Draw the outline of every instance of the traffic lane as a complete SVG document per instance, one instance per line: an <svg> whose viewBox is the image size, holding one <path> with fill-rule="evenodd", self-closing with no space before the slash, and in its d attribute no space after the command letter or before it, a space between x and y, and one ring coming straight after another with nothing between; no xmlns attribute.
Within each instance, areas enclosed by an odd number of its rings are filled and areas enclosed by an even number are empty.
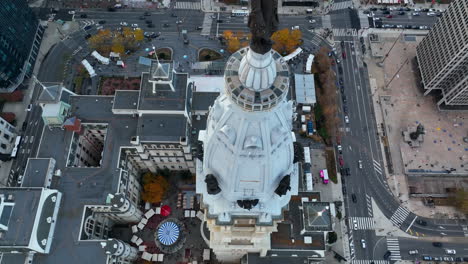
<svg viewBox="0 0 468 264"><path fill-rule="evenodd" d="M409 238L399 238L400 251L403 259L414 260L421 260L422 256L441 257L447 256L450 257L464 257L468 256L468 247L466 243L460 242L441 242L443 247L434 247L432 244L433 241L422 240L418 240ZM454 249L457 253L454 255L450 255L446 254L445 249ZM410 255L409 252L411 250L417 250L418 254L414 255ZM437 240L434 240L435 243Z"/></svg>

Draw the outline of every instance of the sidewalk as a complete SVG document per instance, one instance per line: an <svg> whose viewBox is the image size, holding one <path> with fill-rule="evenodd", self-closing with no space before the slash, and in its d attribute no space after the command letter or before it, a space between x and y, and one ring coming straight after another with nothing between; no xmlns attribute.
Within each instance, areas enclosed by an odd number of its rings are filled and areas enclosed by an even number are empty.
<svg viewBox="0 0 468 264"><path fill-rule="evenodd" d="M230 13L234 10L240 9L247 6L235 5L229 5L222 3L216 2L213 0L201 0L201 10L204 12L219 12ZM285 15L295 15L306 14L306 8L302 6L292 6L282 7L282 0L278 0L279 3L278 14ZM313 9L313 12L311 15L322 15L327 13L326 7L327 3L320 2L320 6L316 8L310 8Z"/></svg>
<svg viewBox="0 0 468 264"><path fill-rule="evenodd" d="M57 28L62 27L62 26L55 23L49 23L47 28L45 29L40 48L37 56L35 65L33 71L33 75L37 77L42 62L49 51L55 44L61 41L62 35L58 32ZM28 89L23 90L24 94L24 98L22 102L5 103L3 110L5 112L11 112L15 113L16 117L17 128L18 134L21 134L19 126L20 127L25 120L28 112L26 111L27 105L31 103L31 99L34 91L34 83L33 78L29 78L31 79L25 81L28 82ZM6 185L7 183L13 161L14 160L9 160L11 161L1 163L0 170L0 185ZM68 34L72 32L72 28L68 29L70 30L64 29L66 30L61 29L61 33Z"/></svg>

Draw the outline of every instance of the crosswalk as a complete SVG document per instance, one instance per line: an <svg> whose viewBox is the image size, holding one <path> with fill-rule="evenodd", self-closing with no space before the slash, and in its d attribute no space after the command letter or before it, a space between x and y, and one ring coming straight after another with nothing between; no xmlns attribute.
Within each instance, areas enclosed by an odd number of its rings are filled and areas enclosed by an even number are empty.
<svg viewBox="0 0 468 264"><path fill-rule="evenodd" d="M352 259L351 264L372 264L370 263L379 264L390 264L390 262L385 260L353 260Z"/></svg>
<svg viewBox="0 0 468 264"><path fill-rule="evenodd" d="M84 27L88 26L96 24L95 23L95 21L93 20L82 20L81 22L83 26Z"/></svg>
<svg viewBox="0 0 468 264"><path fill-rule="evenodd" d="M390 219L393 224L398 227L400 227L402 223L403 223L410 213L409 210L404 207L400 206L394 213Z"/></svg>
<svg viewBox="0 0 468 264"><path fill-rule="evenodd" d="M382 170L381 166L379 162L375 160L373 160L373 165L375 172L381 175L382 175Z"/></svg>
<svg viewBox="0 0 468 264"><path fill-rule="evenodd" d="M335 37L340 36L357 36L358 34L357 30L356 29L338 28L333 28L332 30L333 34Z"/></svg>
<svg viewBox="0 0 468 264"><path fill-rule="evenodd" d="M462 225L462 227L464 234L465 237L468 237L468 226L464 225Z"/></svg>
<svg viewBox="0 0 468 264"><path fill-rule="evenodd" d="M175 9L185 9L200 10L201 8L201 3L199 2L176 2Z"/></svg>
<svg viewBox="0 0 468 264"><path fill-rule="evenodd" d="M351 225L354 229L354 222L355 220L357 224L357 228L360 230L373 230L374 228L374 221L372 217L350 217L350 227Z"/></svg>
<svg viewBox="0 0 468 264"><path fill-rule="evenodd" d="M373 216L372 200L371 195L370 197L367 193L366 195L366 202L367 206L368 214L372 219Z"/></svg>
<svg viewBox="0 0 468 264"><path fill-rule="evenodd" d="M353 1L344 1L342 2L337 2L333 3L332 8L331 6L331 11L342 10L342 9L346 9L353 6Z"/></svg>
<svg viewBox="0 0 468 264"><path fill-rule="evenodd" d="M391 252L390 259L393 260L401 260L400 249L399 242L398 238L391 238L387 237L386 239L387 243L387 249Z"/></svg>
<svg viewBox="0 0 468 264"><path fill-rule="evenodd" d="M322 16L322 27L325 28L332 28L331 20L331 16L329 15L326 15Z"/></svg>
<svg viewBox="0 0 468 264"><path fill-rule="evenodd" d="M211 28L213 19L211 18L211 14L209 13L205 13L203 22L202 27L201 35L205 35L206 36L210 35Z"/></svg>

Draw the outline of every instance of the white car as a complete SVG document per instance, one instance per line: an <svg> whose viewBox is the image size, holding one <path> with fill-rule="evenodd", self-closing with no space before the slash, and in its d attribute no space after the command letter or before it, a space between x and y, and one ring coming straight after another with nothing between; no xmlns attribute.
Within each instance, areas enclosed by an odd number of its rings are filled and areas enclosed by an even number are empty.
<svg viewBox="0 0 468 264"><path fill-rule="evenodd" d="M419 8L414 9L415 12L421 12L421 9Z"/></svg>
<svg viewBox="0 0 468 264"><path fill-rule="evenodd" d="M412 15L415 16L420 16L420 13L418 12L413 12Z"/></svg>
<svg viewBox="0 0 468 264"><path fill-rule="evenodd" d="M74 15L75 13L75 11L69 11L68 14Z"/></svg>
<svg viewBox="0 0 468 264"><path fill-rule="evenodd" d="M397 28L404 28L404 26L402 25L397 25Z"/></svg>
<svg viewBox="0 0 468 264"><path fill-rule="evenodd" d="M358 160L358 165L359 169L362 169L363 168L362 161L360 160Z"/></svg>
<svg viewBox="0 0 468 264"><path fill-rule="evenodd" d="M133 28L137 28L138 26L138 24L133 24L131 25Z"/></svg>
<svg viewBox="0 0 468 264"><path fill-rule="evenodd" d="M344 118L346 124L349 124L349 117L346 115Z"/></svg>
<svg viewBox="0 0 468 264"><path fill-rule="evenodd" d="M429 12L428 11L427 16L435 16L438 15L434 12Z"/></svg>
<svg viewBox="0 0 468 264"><path fill-rule="evenodd" d="M121 22L120 25L123 26L128 26L128 23L126 22Z"/></svg>
<svg viewBox="0 0 468 264"><path fill-rule="evenodd" d="M418 250L414 249L416 250L409 250L408 254L411 255L415 255L419 253Z"/></svg>
<svg viewBox="0 0 468 264"><path fill-rule="evenodd" d="M358 230L358 227L357 220L353 220L353 222L354 230Z"/></svg>
<svg viewBox="0 0 468 264"><path fill-rule="evenodd" d="M309 20L309 23L316 23L316 20Z"/></svg>
<svg viewBox="0 0 468 264"><path fill-rule="evenodd" d="M25 110L28 112L31 111L33 105L31 104L29 104Z"/></svg>
<svg viewBox="0 0 468 264"><path fill-rule="evenodd" d="M366 247L366 244L364 239L361 239L361 244L363 249L367 248Z"/></svg>
<svg viewBox="0 0 468 264"><path fill-rule="evenodd" d="M456 250L452 249L445 249L446 254L453 255L457 254L456 253Z"/></svg>

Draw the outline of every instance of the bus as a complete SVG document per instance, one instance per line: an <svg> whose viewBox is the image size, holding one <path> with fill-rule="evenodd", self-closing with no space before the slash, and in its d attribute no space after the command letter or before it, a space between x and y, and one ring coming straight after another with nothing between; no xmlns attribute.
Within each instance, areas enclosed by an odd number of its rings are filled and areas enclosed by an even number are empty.
<svg viewBox="0 0 468 264"><path fill-rule="evenodd" d="M311 163L310 154L310 148L308 147L304 147L304 163L309 163L309 164Z"/></svg>
<svg viewBox="0 0 468 264"><path fill-rule="evenodd" d="M326 184L329 182L329 179L327 170L326 169L324 170L320 170L320 176L323 180L323 183Z"/></svg>
<svg viewBox="0 0 468 264"><path fill-rule="evenodd" d="M14 158L16 157L19 150L19 146L21 142L22 137L21 136L17 136L16 138L14 147L11 154L11 157Z"/></svg>
<svg viewBox="0 0 468 264"><path fill-rule="evenodd" d="M249 11L247 10L232 10L232 12L231 16L249 16Z"/></svg>

